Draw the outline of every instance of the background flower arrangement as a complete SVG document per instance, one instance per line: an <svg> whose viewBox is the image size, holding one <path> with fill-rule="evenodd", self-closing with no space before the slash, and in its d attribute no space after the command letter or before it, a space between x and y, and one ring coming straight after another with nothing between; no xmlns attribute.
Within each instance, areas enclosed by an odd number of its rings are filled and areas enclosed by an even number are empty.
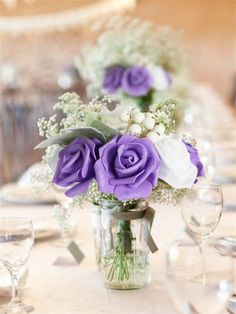
<svg viewBox="0 0 236 314"><path fill-rule="evenodd" d="M167 27L157 29L153 24L136 19L132 19L125 17L112 18L105 22L96 25L95 30L101 32L95 44L88 45L82 50L81 55L77 57L76 62L77 67L83 79L87 81L87 92L89 97L107 94L115 94L117 98L125 100L130 99L143 111L148 110L148 106L156 102L168 99L171 95L179 98L184 99L188 96L189 88L189 69L186 52L181 41L181 33L177 33ZM176 109L180 110L181 102Z"/></svg>

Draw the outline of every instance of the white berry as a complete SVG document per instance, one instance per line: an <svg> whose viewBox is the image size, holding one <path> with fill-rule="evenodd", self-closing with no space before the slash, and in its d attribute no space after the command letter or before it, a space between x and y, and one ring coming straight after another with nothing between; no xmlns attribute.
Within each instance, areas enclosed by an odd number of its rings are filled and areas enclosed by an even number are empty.
<svg viewBox="0 0 236 314"><path fill-rule="evenodd" d="M126 111L122 111L124 112L121 112L120 117L119 117L122 122L128 122L130 119L130 112Z"/></svg>
<svg viewBox="0 0 236 314"><path fill-rule="evenodd" d="M147 117L148 117L152 118L153 116L154 115L150 112L146 112L145 115Z"/></svg>
<svg viewBox="0 0 236 314"><path fill-rule="evenodd" d="M151 113L156 111L156 107L153 105L152 104L149 108L149 112Z"/></svg>
<svg viewBox="0 0 236 314"><path fill-rule="evenodd" d="M156 143L160 140L160 136L155 132L153 131L149 131L151 132L148 132L146 136L152 143Z"/></svg>
<svg viewBox="0 0 236 314"><path fill-rule="evenodd" d="M142 130L140 126L141 125L136 124L132 124L132 126L131 124L128 130L129 133L133 135L139 136L141 134Z"/></svg>
<svg viewBox="0 0 236 314"><path fill-rule="evenodd" d="M140 109L136 108L133 108L131 112L131 116L132 120L133 118L135 115L135 114L140 112Z"/></svg>
<svg viewBox="0 0 236 314"><path fill-rule="evenodd" d="M145 116L144 113L140 112L138 112L134 114L132 118L132 119L134 122L139 124L140 123L144 120Z"/></svg>
<svg viewBox="0 0 236 314"><path fill-rule="evenodd" d="M153 118L149 117L145 117L143 121L143 124L146 129L153 129L155 125L155 120Z"/></svg>
<svg viewBox="0 0 236 314"><path fill-rule="evenodd" d="M160 125L155 126L154 131L161 135L162 134L166 133L165 132L165 125L161 123L162 124L158 124Z"/></svg>

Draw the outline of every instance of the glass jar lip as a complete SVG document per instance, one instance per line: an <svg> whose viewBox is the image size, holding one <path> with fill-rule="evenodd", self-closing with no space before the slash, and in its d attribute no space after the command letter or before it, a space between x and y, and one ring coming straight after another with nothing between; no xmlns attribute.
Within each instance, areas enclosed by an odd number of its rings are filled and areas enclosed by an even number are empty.
<svg viewBox="0 0 236 314"><path fill-rule="evenodd" d="M220 189L223 187L219 184L215 183L210 183L198 182L197 184L192 187L196 189L203 188L216 188Z"/></svg>
<svg viewBox="0 0 236 314"><path fill-rule="evenodd" d="M99 205L101 208L104 207L107 209L112 209L113 211L114 207L123 208L127 207L121 202L122 201L117 200L105 200ZM129 212L130 211L136 211L140 209L141 210L148 207L148 202L145 200L141 199L136 201L132 204L131 202L130 205L135 205L135 207L133 208L127 208ZM127 206L129 205L128 203Z"/></svg>

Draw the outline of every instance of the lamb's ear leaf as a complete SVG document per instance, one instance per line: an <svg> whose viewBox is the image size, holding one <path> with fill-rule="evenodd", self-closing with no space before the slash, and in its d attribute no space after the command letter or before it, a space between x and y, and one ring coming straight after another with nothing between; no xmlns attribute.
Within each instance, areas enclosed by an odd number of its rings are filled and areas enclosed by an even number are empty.
<svg viewBox="0 0 236 314"><path fill-rule="evenodd" d="M91 139L95 138L99 140L103 143L107 142L106 141L106 137L103 134L103 133L96 129L92 127L87 128L69 129L64 133L47 139L39 143L35 148L36 149L44 149L52 145L57 144L61 146L64 146L69 144L76 138L80 136L84 136L89 138Z"/></svg>
<svg viewBox="0 0 236 314"><path fill-rule="evenodd" d="M73 132L69 132L49 138L45 140L44 140L37 145L34 149L45 149L50 146L56 144L63 146L71 142L75 137Z"/></svg>
<svg viewBox="0 0 236 314"><path fill-rule="evenodd" d="M107 142L106 141L106 136L98 129L92 126L90 127L81 128L75 129L70 129L70 131L75 132L75 138L79 136L83 136L87 137L91 139L93 139L95 138L99 140L103 143Z"/></svg>
<svg viewBox="0 0 236 314"><path fill-rule="evenodd" d="M91 128L92 127L98 130L103 133L107 140L109 140L116 136L117 135L121 133L117 130L110 127L98 120L94 120L91 124Z"/></svg>

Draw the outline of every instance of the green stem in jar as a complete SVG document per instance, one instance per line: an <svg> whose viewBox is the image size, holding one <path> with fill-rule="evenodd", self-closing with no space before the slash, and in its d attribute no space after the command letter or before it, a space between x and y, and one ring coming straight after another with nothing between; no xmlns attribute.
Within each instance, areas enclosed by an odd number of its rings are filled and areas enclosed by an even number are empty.
<svg viewBox="0 0 236 314"><path fill-rule="evenodd" d="M126 220L118 220L119 231L117 234L117 243L115 249L115 255L111 257L107 257L106 260L105 267L110 267L107 275L108 281L112 281L115 275L119 281L129 280L129 273L130 269L134 267L133 257L128 254L133 254L133 247L132 242L134 239L131 228L131 222ZM125 207L120 207L118 211L126 211Z"/></svg>

